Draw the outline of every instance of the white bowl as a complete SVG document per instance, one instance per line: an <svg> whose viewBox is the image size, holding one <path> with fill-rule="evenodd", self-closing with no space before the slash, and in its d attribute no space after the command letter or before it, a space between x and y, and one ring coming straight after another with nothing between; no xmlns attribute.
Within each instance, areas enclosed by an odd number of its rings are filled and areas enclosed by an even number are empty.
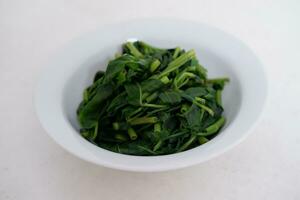
<svg viewBox="0 0 300 200"><path fill-rule="evenodd" d="M37 87L35 99L37 114L43 126L51 137L66 150L83 159L99 165L117 169L133 171L161 171L182 168L206 161L224 152L239 143L249 133L262 111L266 97L267 83L263 68L257 57L244 43L230 35L212 27L195 22L180 20L148 19L146 20L139 20L104 26L94 32L74 40L60 50L43 73ZM172 47L179 46L186 49L195 49L200 62L207 68L209 77L226 76L230 77L230 83L225 87L223 100L227 122L220 133L213 139L207 143L196 148L176 154L160 156L131 156L111 152L96 146L82 138L78 131L79 127L76 118L76 109L82 98L83 89L90 85L96 71L105 69L108 61L128 38L137 38L160 47Z"/></svg>

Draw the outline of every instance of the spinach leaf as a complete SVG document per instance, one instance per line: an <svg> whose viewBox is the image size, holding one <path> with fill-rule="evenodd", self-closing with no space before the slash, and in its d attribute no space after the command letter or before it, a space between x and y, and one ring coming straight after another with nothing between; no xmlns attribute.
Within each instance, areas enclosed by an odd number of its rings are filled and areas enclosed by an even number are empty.
<svg viewBox="0 0 300 200"><path fill-rule="evenodd" d="M129 104L133 105L138 106L142 105L142 90L140 85L138 84L128 84L124 86L126 87L125 88L127 95L127 100Z"/></svg>
<svg viewBox="0 0 300 200"><path fill-rule="evenodd" d="M181 96L178 92L172 91L168 91L161 93L159 96L159 97L163 103L172 104L176 104L181 102Z"/></svg>
<svg viewBox="0 0 300 200"><path fill-rule="evenodd" d="M94 97L80 110L79 115L79 120L82 127L87 128L93 127L97 122L99 115L100 112L98 111L101 109L101 105L113 92L113 86L110 84L103 84L105 85L100 85L97 89L97 91Z"/></svg>

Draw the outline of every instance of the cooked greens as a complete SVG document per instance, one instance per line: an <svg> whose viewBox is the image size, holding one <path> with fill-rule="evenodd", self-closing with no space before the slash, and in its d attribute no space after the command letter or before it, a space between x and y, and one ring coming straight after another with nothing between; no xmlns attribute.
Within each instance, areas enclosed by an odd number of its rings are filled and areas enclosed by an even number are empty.
<svg viewBox="0 0 300 200"><path fill-rule="evenodd" d="M221 96L225 83L230 80L226 78L207 79L206 69L198 62L194 50L186 51L178 47L171 49L163 49L154 47L142 41L126 42L122 47L122 52L109 62L105 72L100 71L96 73L93 84L86 88L83 94L83 100L80 104L77 111L78 119L82 127L80 131L83 137L102 148L119 153L144 156L149 155L162 155L180 152L204 144L214 137L225 123L225 119L222 115L223 110Z"/></svg>

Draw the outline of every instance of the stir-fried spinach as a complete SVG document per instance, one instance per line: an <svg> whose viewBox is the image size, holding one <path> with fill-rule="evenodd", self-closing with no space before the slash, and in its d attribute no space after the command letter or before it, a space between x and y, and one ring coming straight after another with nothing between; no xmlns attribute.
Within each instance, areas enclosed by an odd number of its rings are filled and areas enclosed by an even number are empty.
<svg viewBox="0 0 300 200"><path fill-rule="evenodd" d="M222 115L223 110L221 98L221 94L225 84L230 79L226 78L207 79L206 69L198 62L194 50L186 51L180 48L164 49L154 47L141 41L132 43L128 42L123 45L122 52L109 62L105 72L100 71L96 73L93 84L84 91L83 100L77 109L78 119L82 127L80 131L83 137L102 148L119 153L134 155L164 155L183 151L204 144L214 137L225 123L225 119Z"/></svg>

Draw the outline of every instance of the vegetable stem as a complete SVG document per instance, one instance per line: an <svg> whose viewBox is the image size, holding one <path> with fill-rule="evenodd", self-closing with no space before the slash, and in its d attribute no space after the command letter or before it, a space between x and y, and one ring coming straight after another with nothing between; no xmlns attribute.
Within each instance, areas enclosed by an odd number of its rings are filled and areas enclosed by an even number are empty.
<svg viewBox="0 0 300 200"><path fill-rule="evenodd" d="M134 46L132 42L128 42L125 44L126 46L129 50L132 55L138 58L144 57L143 56L143 54Z"/></svg>
<svg viewBox="0 0 300 200"><path fill-rule="evenodd" d="M157 135L157 137L159 137L161 130L161 124L160 123L156 123L155 125L154 123L154 133L158 134ZM153 151L157 151L162 145L163 141L160 139L157 143L153 148Z"/></svg>
<svg viewBox="0 0 300 200"><path fill-rule="evenodd" d="M201 109L200 112L200 117L199 121L202 122L204 115L204 111L205 113L204 109Z"/></svg>
<svg viewBox="0 0 300 200"><path fill-rule="evenodd" d="M135 140L139 137L138 136L133 128L130 127L128 130L128 134L131 140Z"/></svg>
<svg viewBox="0 0 300 200"><path fill-rule="evenodd" d="M181 146L177 152L180 152L185 150L195 141L196 137L196 135L191 135L190 139L185 143Z"/></svg>
<svg viewBox="0 0 300 200"><path fill-rule="evenodd" d="M161 132L161 124L160 123L156 123L155 125L154 123L154 132L158 132L157 133Z"/></svg>
<svg viewBox="0 0 300 200"><path fill-rule="evenodd" d="M186 68L187 70L187 71L191 72L195 72L196 71L196 67L194 66L190 66Z"/></svg>
<svg viewBox="0 0 300 200"><path fill-rule="evenodd" d="M194 78L196 75L190 72L185 72L183 73L178 77L177 82L180 82L178 83L183 82L181 81L187 78Z"/></svg>
<svg viewBox="0 0 300 200"><path fill-rule="evenodd" d="M221 78L209 79L206 80L207 83L212 83L225 82L229 82L229 78L225 77Z"/></svg>
<svg viewBox="0 0 300 200"><path fill-rule="evenodd" d="M179 89L180 88L184 85L189 81L189 78L195 78L196 76L196 75L190 72L185 72L185 71L181 73L178 75L179 76L175 78L174 82L175 88Z"/></svg>
<svg viewBox="0 0 300 200"><path fill-rule="evenodd" d="M180 47L176 47L173 55L172 58L175 59L177 58L180 51L181 50Z"/></svg>
<svg viewBox="0 0 300 200"><path fill-rule="evenodd" d="M188 111L190 106L187 104L183 104L181 107L180 112L183 113L184 113Z"/></svg>
<svg viewBox="0 0 300 200"><path fill-rule="evenodd" d="M184 64L191 59L195 57L195 51L193 50L191 50L183 54L171 62L169 64L167 67L159 76L162 77L169 74L171 72L182 66Z"/></svg>
<svg viewBox="0 0 300 200"><path fill-rule="evenodd" d="M83 94L83 98L84 102L88 102L89 97L88 90L89 89L85 89Z"/></svg>
<svg viewBox="0 0 300 200"><path fill-rule="evenodd" d="M142 106L147 107L158 108L162 108L166 107L166 105L162 105L154 104L153 104L146 103L142 104Z"/></svg>
<svg viewBox="0 0 300 200"><path fill-rule="evenodd" d="M199 144L201 145L209 141L206 137L203 136L199 136L198 139Z"/></svg>
<svg viewBox="0 0 300 200"><path fill-rule="evenodd" d="M151 101L155 100L158 96L158 92L155 92L153 93L149 96L146 98L146 102L150 103Z"/></svg>
<svg viewBox="0 0 300 200"><path fill-rule="evenodd" d="M137 108L135 111L134 111L128 115L128 118L131 118L132 117L141 111L142 111L142 107Z"/></svg>
<svg viewBox="0 0 300 200"><path fill-rule="evenodd" d="M217 90L216 93L216 103L220 106L222 106L222 99L221 94L221 90Z"/></svg>
<svg viewBox="0 0 300 200"><path fill-rule="evenodd" d="M119 52L118 52L116 53L115 54L115 58L118 58L122 56L123 55Z"/></svg>
<svg viewBox="0 0 300 200"><path fill-rule="evenodd" d="M167 76L163 76L160 80L165 84L169 83L170 81L168 77Z"/></svg>
<svg viewBox="0 0 300 200"><path fill-rule="evenodd" d="M195 100L200 103L203 104L207 103L206 102L206 100L202 98L198 97L195 97Z"/></svg>
<svg viewBox="0 0 300 200"><path fill-rule="evenodd" d="M157 122L158 122L158 118L156 117L142 117L138 118L135 118L130 120L129 123L130 125L134 125L147 124L153 124Z"/></svg>
<svg viewBox="0 0 300 200"><path fill-rule="evenodd" d="M183 135L189 132L185 130L186 131L181 131L181 132L170 135L164 138L164 141L169 139L178 137Z"/></svg>
<svg viewBox="0 0 300 200"><path fill-rule="evenodd" d="M114 122L112 125L114 130L119 130L120 128L120 126L118 122Z"/></svg>
<svg viewBox="0 0 300 200"><path fill-rule="evenodd" d="M206 128L206 134L210 134L209 135L214 133L216 132L224 125L225 121L225 116L224 118L223 116L219 119L213 124Z"/></svg>
<svg viewBox="0 0 300 200"><path fill-rule="evenodd" d="M151 154L152 155L156 155L156 152L152 151L152 150L147 148L143 146L138 145L137 147Z"/></svg>
<svg viewBox="0 0 300 200"><path fill-rule="evenodd" d="M89 138L90 133L88 132L90 131L82 131L81 134L84 138Z"/></svg>
<svg viewBox="0 0 300 200"><path fill-rule="evenodd" d="M156 71L156 70L159 66L161 64L159 60L157 59L156 59L151 63L150 67L150 71L152 72Z"/></svg>
<svg viewBox="0 0 300 200"><path fill-rule="evenodd" d="M98 126L99 123L95 123L97 124L95 125L93 134L91 138L93 140L95 140L97 136L98 132L98 128L99 124Z"/></svg>
<svg viewBox="0 0 300 200"><path fill-rule="evenodd" d="M115 135L115 139L120 140L118 141L124 142L128 140L126 136L122 134L118 133Z"/></svg>
<svg viewBox="0 0 300 200"><path fill-rule="evenodd" d="M162 145L163 141L161 140L160 139L154 147L153 150L154 152L158 150Z"/></svg>
<svg viewBox="0 0 300 200"><path fill-rule="evenodd" d="M194 100L193 103L201 108L206 111L212 116L214 116L214 111L210 108L202 104L201 104Z"/></svg>
<svg viewBox="0 0 300 200"><path fill-rule="evenodd" d="M219 119L213 124L209 126L205 129L205 132L201 132L196 135L201 136L208 136L213 134L220 130L225 123L225 121L226 121L224 117L223 116L219 118L221 119Z"/></svg>

